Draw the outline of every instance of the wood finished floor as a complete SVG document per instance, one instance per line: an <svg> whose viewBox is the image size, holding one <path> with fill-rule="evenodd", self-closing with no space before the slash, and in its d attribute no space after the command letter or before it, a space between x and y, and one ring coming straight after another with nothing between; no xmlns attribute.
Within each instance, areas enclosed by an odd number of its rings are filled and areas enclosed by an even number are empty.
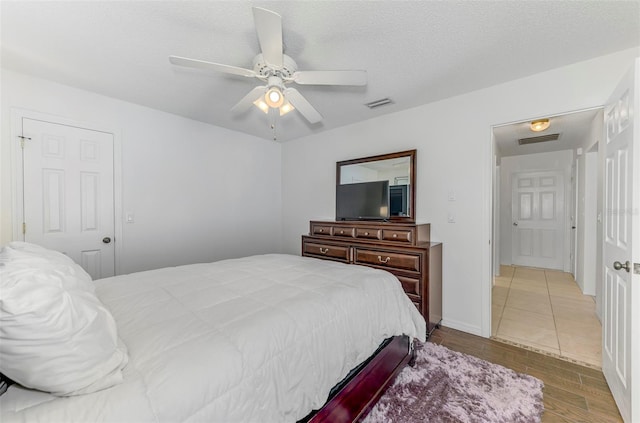
<svg viewBox="0 0 640 423"><path fill-rule="evenodd" d="M601 371L586 367L489 339L442 327L433 333L428 341L437 343L456 351L462 352L511 369L517 372L529 374L542 380L545 386L543 392L545 412L542 419L542 423L569 422L623 422L607 384Z"/></svg>

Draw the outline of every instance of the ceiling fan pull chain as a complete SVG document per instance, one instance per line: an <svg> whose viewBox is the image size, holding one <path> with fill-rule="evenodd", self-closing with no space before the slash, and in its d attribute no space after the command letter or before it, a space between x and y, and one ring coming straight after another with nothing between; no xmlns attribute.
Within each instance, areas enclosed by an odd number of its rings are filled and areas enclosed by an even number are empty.
<svg viewBox="0 0 640 423"><path fill-rule="evenodd" d="M275 141L277 140L276 125L276 118L279 110L274 108L270 107L268 112L269 126L272 131L273 135L273 140Z"/></svg>

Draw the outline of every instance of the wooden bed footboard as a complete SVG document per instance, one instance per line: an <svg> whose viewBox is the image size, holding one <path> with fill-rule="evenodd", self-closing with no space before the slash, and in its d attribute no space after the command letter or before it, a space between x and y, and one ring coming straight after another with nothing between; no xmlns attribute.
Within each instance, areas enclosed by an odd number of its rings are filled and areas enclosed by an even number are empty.
<svg viewBox="0 0 640 423"><path fill-rule="evenodd" d="M337 393L314 415L307 422L312 423L329 422L333 423L356 422L364 418L377 402L387 388L406 364L413 360L415 353L408 336L396 336L371 359L360 371L353 376L341 390Z"/></svg>

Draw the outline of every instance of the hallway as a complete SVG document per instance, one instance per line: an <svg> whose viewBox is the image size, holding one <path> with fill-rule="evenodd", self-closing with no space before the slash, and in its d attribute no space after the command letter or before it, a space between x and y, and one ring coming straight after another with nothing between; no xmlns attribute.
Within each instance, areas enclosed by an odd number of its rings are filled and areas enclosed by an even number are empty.
<svg viewBox="0 0 640 423"><path fill-rule="evenodd" d="M595 313L595 298L582 294L571 274L555 270L508 266L501 266L501 276L496 277L492 293L492 338L523 346L598 368L602 366L601 349L601 325Z"/></svg>

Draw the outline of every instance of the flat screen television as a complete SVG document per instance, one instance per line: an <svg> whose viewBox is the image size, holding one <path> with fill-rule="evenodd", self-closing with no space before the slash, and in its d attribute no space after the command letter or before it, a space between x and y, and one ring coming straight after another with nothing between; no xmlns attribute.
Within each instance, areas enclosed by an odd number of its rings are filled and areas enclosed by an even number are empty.
<svg viewBox="0 0 640 423"><path fill-rule="evenodd" d="M336 220L384 220L389 219L389 183L386 179L385 181L379 181L337 185L336 188Z"/></svg>
<svg viewBox="0 0 640 423"><path fill-rule="evenodd" d="M408 208L408 185L393 185L389 187L390 193L390 216L408 216L409 211Z"/></svg>

